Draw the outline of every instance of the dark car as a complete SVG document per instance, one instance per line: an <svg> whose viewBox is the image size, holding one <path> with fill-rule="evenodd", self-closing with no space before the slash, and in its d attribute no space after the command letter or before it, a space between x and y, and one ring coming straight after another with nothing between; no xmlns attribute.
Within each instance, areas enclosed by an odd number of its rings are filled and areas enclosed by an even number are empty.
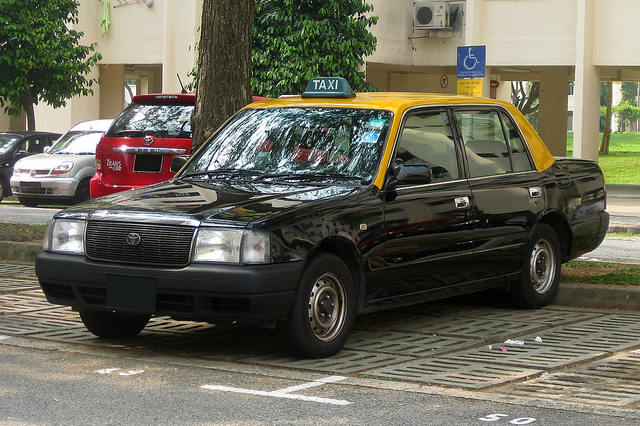
<svg viewBox="0 0 640 426"><path fill-rule="evenodd" d="M3 198L11 195L10 186L10 179L13 172L14 165L18 160L27 156L44 152L44 148L52 145L52 143L60 137L61 133L30 131L8 131L0 133L0 202Z"/></svg>
<svg viewBox="0 0 640 426"><path fill-rule="evenodd" d="M523 115L511 104L491 99L412 93L353 93L342 78L312 79L304 95L255 103L238 112L188 160L179 157L172 162L180 171L170 181L93 200L56 214L49 225L43 251L36 259L36 275L49 302L74 307L90 332L103 337L124 337L139 334L153 315L212 322L241 322L279 329L284 349L299 357L327 357L339 351L347 340L356 314L488 289L503 289L519 307L538 308L549 303L558 290L561 264L599 246L608 228L603 174L595 161L553 157Z"/></svg>

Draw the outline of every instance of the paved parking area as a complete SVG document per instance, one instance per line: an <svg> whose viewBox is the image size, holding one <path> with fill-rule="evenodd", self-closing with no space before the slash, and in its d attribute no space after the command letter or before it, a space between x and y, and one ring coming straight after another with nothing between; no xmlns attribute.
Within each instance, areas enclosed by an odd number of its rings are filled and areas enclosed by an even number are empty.
<svg viewBox="0 0 640 426"><path fill-rule="evenodd" d="M174 321L167 318L154 318L143 332L134 339L99 339L85 330L77 314L66 308L48 304L39 288L32 264L0 262L0 345L5 337L18 336L29 339L126 351L128 356L138 353L190 359L207 363L223 362L255 368L261 366L445 387L509 396L532 397L584 404L633 409L640 409L640 313L632 312L568 308L553 306L538 310L515 310L493 297L454 299L365 315L357 318L354 331L344 350L332 358L319 360L299 360L282 355L276 334L272 331L236 325L218 327L210 324Z"/></svg>

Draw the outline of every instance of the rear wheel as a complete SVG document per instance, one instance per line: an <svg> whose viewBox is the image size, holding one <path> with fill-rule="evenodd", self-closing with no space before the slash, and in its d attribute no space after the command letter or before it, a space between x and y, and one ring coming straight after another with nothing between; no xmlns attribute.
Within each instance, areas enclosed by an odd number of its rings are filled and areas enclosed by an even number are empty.
<svg viewBox="0 0 640 426"><path fill-rule="evenodd" d="M352 277L347 267L341 259L334 255L323 253L310 260L301 277L289 318L278 326L284 348L293 356L304 358L321 358L333 355L340 351L346 342L350 333L355 315L356 299Z"/></svg>
<svg viewBox="0 0 640 426"><path fill-rule="evenodd" d="M557 291L559 284L561 268L561 249L557 235L551 226L541 223L535 227L531 235L530 242L526 252L525 262L519 280L511 286L510 291L511 300L515 305L525 308L539 308L550 303Z"/></svg>
<svg viewBox="0 0 640 426"><path fill-rule="evenodd" d="M87 310L85 311L80 311L80 317L83 323L88 330L95 335L102 338L122 338L133 337L142 331L148 323L151 316L143 314L131 314L107 311Z"/></svg>

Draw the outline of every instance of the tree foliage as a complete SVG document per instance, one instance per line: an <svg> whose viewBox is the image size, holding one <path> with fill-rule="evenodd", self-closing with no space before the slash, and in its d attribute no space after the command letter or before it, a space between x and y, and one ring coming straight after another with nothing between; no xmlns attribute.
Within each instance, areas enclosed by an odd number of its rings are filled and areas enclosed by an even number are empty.
<svg viewBox="0 0 640 426"><path fill-rule="evenodd" d="M253 31L253 74L251 85L253 94L272 97L277 97L284 94L295 94L302 93L311 78L319 76L337 76L344 77L356 91L370 91L375 89L372 85L366 82L364 74L361 70L364 63L364 57L374 52L377 40L367 29L376 24L378 17L368 15L374 8L363 0L308 0L303 2L296 0L259 0Z"/></svg>
<svg viewBox="0 0 640 426"><path fill-rule="evenodd" d="M621 101L619 105L613 108L613 113L618 117L619 123L619 130L623 132L626 131L627 127L630 126L631 122L640 119L640 110L637 106L633 105L627 101Z"/></svg>
<svg viewBox="0 0 640 426"><path fill-rule="evenodd" d="M77 95L88 95L93 93L90 87L97 81L85 77L101 58L100 53L92 53L96 45L84 46L79 43L84 33L72 30L73 25L78 23L78 0L0 0L0 107L4 108L5 113L15 116L20 116L24 110L27 116L29 130L35 130L35 121L33 106L40 100L55 108L66 105L66 100Z"/></svg>

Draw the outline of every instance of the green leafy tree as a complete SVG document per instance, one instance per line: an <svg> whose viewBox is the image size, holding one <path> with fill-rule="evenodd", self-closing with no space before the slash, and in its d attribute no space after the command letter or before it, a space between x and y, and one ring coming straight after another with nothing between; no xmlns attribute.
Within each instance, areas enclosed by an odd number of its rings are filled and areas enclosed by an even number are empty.
<svg viewBox="0 0 640 426"><path fill-rule="evenodd" d="M251 85L253 94L272 97L277 97L284 94L298 94L303 92L309 79L318 76L337 76L344 77L356 91L372 91L376 88L365 81L365 75L361 70L364 63L364 57L374 52L377 40L367 29L376 24L378 17L368 15L374 8L363 0L258 0L258 6L254 25L253 40L252 76Z"/></svg>
<svg viewBox="0 0 640 426"><path fill-rule="evenodd" d="M43 101L55 108L66 105L66 100L74 96L94 94L91 87L97 80L85 77L101 58L100 53L92 53L96 45L84 46L79 44L83 33L72 29L73 25L78 23L78 0L0 0L0 105L8 115L19 116L24 112L27 117L28 130L35 130L34 104Z"/></svg>
<svg viewBox="0 0 640 426"><path fill-rule="evenodd" d="M631 121L638 120L640 117L640 110L637 106L633 105L627 101L621 101L619 105L613 108L613 113L617 115L618 119L619 119L620 131L625 132L629 124L630 126Z"/></svg>

